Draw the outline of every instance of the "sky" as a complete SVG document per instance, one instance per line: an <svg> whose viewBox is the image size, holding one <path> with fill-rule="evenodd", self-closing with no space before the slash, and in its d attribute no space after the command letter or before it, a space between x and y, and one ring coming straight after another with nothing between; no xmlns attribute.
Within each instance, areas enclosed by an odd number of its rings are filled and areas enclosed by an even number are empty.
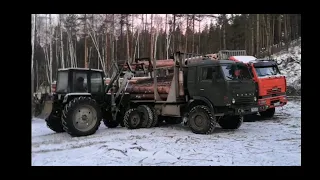
<svg viewBox="0 0 320 180"><path fill-rule="evenodd" d="M210 24L211 20L214 23L216 23L216 20L213 18L205 17L200 23L200 28L201 30L204 28L206 24ZM136 17L134 19L134 27L138 27L137 26L142 24L142 17L141 19L142 14L135 14ZM162 18L162 27L165 28L165 19L166 15L164 14L153 14L154 19L157 19ZM53 25L57 25L58 23L58 14L51 14L52 20ZM186 22L185 20L182 26L182 31L185 31ZM195 25L195 29L198 30L199 28L199 22L196 22ZM150 21L151 14L147 14L148 20L149 23ZM170 14L168 14L168 19L172 17L172 15ZM40 14L40 16L44 16L44 14ZM213 15L219 15L217 14L210 14ZM230 16L228 13L227 16ZM156 26L156 24L153 25ZM145 16L144 17L145 19Z"/></svg>

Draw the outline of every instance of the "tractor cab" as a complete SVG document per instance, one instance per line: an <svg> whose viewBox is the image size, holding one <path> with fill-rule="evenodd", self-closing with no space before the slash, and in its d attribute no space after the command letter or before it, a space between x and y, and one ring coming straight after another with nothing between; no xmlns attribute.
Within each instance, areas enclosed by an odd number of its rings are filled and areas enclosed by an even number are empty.
<svg viewBox="0 0 320 180"><path fill-rule="evenodd" d="M58 72L57 78L56 89L55 93L57 94L78 93L103 93L104 91L104 74L102 70L93 69L81 68L70 68L66 69L59 69Z"/></svg>

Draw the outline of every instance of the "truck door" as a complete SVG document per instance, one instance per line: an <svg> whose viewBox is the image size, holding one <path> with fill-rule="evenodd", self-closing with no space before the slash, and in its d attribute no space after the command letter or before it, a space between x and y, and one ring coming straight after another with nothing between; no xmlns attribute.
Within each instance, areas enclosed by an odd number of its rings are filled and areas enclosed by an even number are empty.
<svg viewBox="0 0 320 180"><path fill-rule="evenodd" d="M198 92L198 96L206 97L208 99L214 104L219 106L224 104L225 87L224 83L225 82L221 80L221 74L219 68L219 66L201 66L203 67L198 67L198 81L197 86Z"/></svg>

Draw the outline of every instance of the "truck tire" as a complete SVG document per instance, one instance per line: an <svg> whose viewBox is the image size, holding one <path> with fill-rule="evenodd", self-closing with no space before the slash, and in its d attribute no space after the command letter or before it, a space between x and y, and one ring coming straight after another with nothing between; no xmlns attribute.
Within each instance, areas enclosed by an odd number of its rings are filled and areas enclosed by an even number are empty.
<svg viewBox="0 0 320 180"><path fill-rule="evenodd" d="M199 105L192 108L189 114L189 126L194 134L211 134L215 128L217 123L216 124L216 120L215 116L213 116L208 107L203 105Z"/></svg>
<svg viewBox="0 0 320 180"><path fill-rule="evenodd" d="M222 129L237 129L242 125L243 121L243 116L238 116L239 115L235 116L231 116L223 117L219 120L219 125L220 125Z"/></svg>
<svg viewBox="0 0 320 180"><path fill-rule="evenodd" d="M142 124L141 125L142 128L148 128L152 127L154 119L153 114L153 112L149 106L145 105L139 105L137 108L138 112L139 111L141 115Z"/></svg>
<svg viewBox="0 0 320 180"><path fill-rule="evenodd" d="M66 104L62 112L62 124L65 131L72 136L76 137L81 136L86 136L94 134L98 129L100 125L102 117L102 112L101 114L100 108L94 99L92 99L89 97L77 97L73 99L67 104Z"/></svg>
<svg viewBox="0 0 320 180"><path fill-rule="evenodd" d="M150 107L151 111L152 111L153 119L151 127L156 127L158 124L158 116L156 112L156 109L154 107Z"/></svg>
<svg viewBox="0 0 320 180"><path fill-rule="evenodd" d="M272 118L274 116L275 112L275 108L270 108L265 111L259 112L260 116L264 118Z"/></svg>
<svg viewBox="0 0 320 180"><path fill-rule="evenodd" d="M57 133L65 132L62 125L61 118L58 117L50 114L45 120L46 122L47 127L56 132Z"/></svg>
<svg viewBox="0 0 320 180"><path fill-rule="evenodd" d="M133 108L134 109L129 109L125 114L123 121L126 128L127 127L129 129L137 129L141 127L142 123L142 119L140 113L137 109Z"/></svg>

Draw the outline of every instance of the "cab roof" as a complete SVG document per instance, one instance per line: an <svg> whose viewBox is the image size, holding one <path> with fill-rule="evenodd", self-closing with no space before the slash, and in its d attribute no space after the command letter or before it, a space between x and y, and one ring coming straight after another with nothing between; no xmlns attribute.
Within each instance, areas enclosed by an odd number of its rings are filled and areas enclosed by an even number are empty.
<svg viewBox="0 0 320 180"><path fill-rule="evenodd" d="M190 67L202 65L210 65L225 64L234 64L237 62L230 60L216 60L206 59L208 60L204 60L191 63L188 63L187 66Z"/></svg>

